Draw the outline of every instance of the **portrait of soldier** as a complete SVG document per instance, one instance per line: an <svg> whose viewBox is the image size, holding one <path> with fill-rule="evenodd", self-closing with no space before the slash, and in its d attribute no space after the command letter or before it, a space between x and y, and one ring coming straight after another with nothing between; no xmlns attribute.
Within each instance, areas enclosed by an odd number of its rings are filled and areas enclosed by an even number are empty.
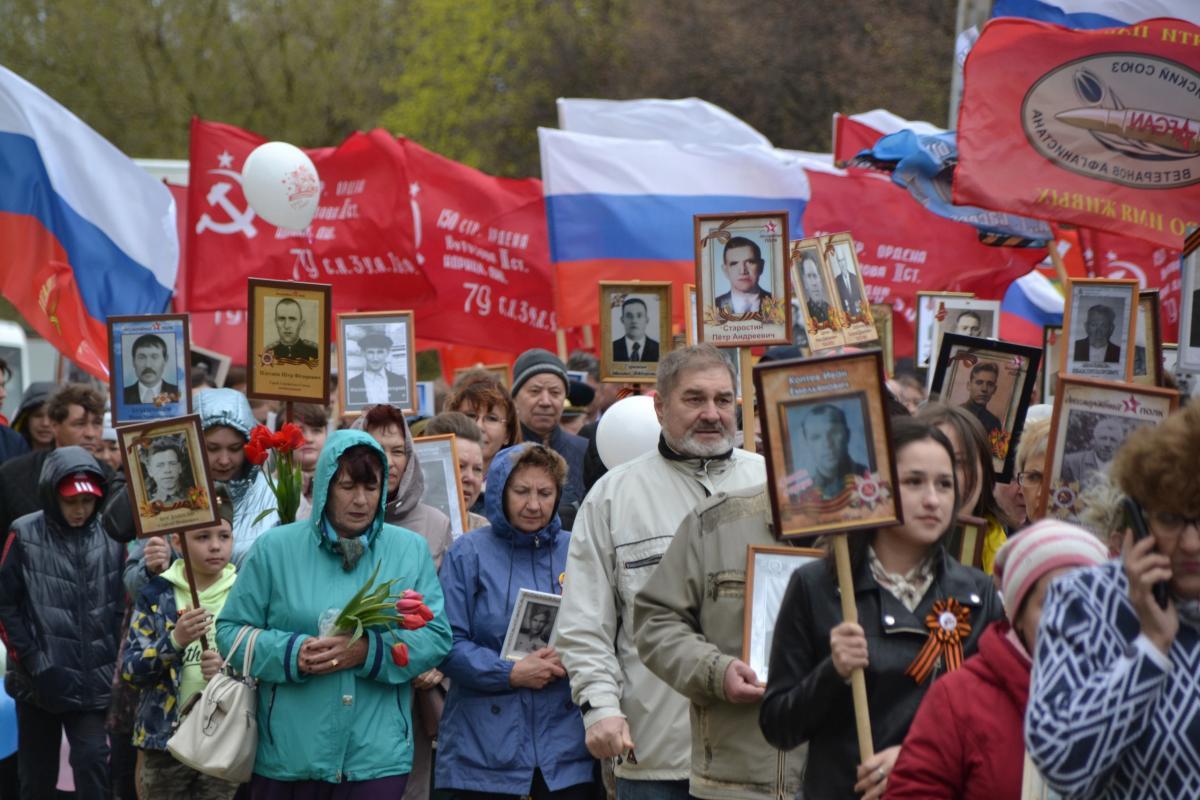
<svg viewBox="0 0 1200 800"><path fill-rule="evenodd" d="M800 424L801 452L806 455L811 479L822 500L829 500L839 495L855 475L864 475L869 467L856 461L849 453L850 438L851 434L845 413L836 404L822 403L813 407Z"/></svg>
<svg viewBox="0 0 1200 800"><path fill-rule="evenodd" d="M647 335L647 328L650 322L648 308L645 301L636 297L627 297L622 304L620 319L625 335L613 341L613 362L657 362L659 358L659 343Z"/></svg>
<svg viewBox="0 0 1200 800"><path fill-rule="evenodd" d="M997 430L1003 431L1003 425L1000 419L988 409L988 405L996 393L999 382L999 366L993 362L980 362L973 367L969 375L968 388L968 401L960 406L973 414L978 419L989 436Z"/></svg>
<svg viewBox="0 0 1200 800"><path fill-rule="evenodd" d="M827 324L830 320L830 305L824 282L817 262L809 253L802 258L801 267L801 282L810 319L814 322L820 324Z"/></svg>
<svg viewBox="0 0 1200 800"><path fill-rule="evenodd" d="M975 337L983 336L983 329L981 316L976 312L968 310L960 313L955 322L954 333Z"/></svg>
<svg viewBox="0 0 1200 800"><path fill-rule="evenodd" d="M148 478L147 485L147 492L149 500L169 504L185 500L190 487L184 479L185 454L173 441L164 437L153 442L145 462L145 471Z"/></svg>
<svg viewBox="0 0 1200 800"><path fill-rule="evenodd" d="M129 355L133 361L134 371L137 377L136 383L124 387L124 401L125 405L153 404L156 398L165 395L172 401L179 400L179 390L177 384L168 382L163 379L169 360L167 343L161 336L154 334L142 334L134 340Z"/></svg>
<svg viewBox="0 0 1200 800"><path fill-rule="evenodd" d="M726 242L723 253L722 270L730 285L731 289L715 298L714 302L717 308L729 314L760 313L762 300L772 296L770 292L762 288L759 283L764 271L765 265L759 245L751 239L736 235Z"/></svg>
<svg viewBox="0 0 1200 800"><path fill-rule="evenodd" d="M278 336L276 341L267 346L266 351L272 355L276 361L283 359L294 361L318 360L320 350L315 342L302 338L305 321L300 303L292 298L283 298L277 302L274 311L274 320Z"/></svg>
<svg viewBox="0 0 1200 800"><path fill-rule="evenodd" d="M359 347L363 355L364 369L349 378L347 384L347 401L352 406L383 404L407 404L407 382L404 376L389 370L387 365L394 343L390 337L383 333L371 332L359 339Z"/></svg>

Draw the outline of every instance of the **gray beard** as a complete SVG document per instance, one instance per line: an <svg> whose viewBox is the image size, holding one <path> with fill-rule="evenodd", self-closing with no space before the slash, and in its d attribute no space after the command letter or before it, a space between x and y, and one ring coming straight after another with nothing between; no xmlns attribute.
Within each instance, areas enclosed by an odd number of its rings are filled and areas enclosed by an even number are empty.
<svg viewBox="0 0 1200 800"><path fill-rule="evenodd" d="M725 431L722 440L709 444L702 444L698 442L693 434L689 433L677 441L673 441L671 436L663 429L663 436L669 446L676 452L683 456L697 458L709 458L724 454L733 448L734 438L730 432Z"/></svg>

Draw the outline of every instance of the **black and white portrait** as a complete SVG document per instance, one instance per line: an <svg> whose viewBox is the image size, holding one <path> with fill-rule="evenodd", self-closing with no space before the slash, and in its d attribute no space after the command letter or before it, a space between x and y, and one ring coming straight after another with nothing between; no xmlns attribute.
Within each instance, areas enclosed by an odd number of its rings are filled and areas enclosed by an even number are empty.
<svg viewBox="0 0 1200 800"><path fill-rule="evenodd" d="M1137 285L1135 281L1074 281L1070 283L1069 310L1069 321L1064 327L1068 340L1064 345L1067 362L1066 374L1120 381L1128 380L1132 370L1134 314L1136 309Z"/></svg>
<svg viewBox="0 0 1200 800"><path fill-rule="evenodd" d="M1131 431L1145 423L1126 417L1071 409L1067 416L1067 427L1060 471L1061 481L1078 483L1080 491L1085 491L1097 482L1106 473L1120 446Z"/></svg>
<svg viewBox="0 0 1200 800"><path fill-rule="evenodd" d="M658 362L660 355L659 341L655 338L660 327L661 310L658 297L653 294L628 294L623 296L619 305L611 309L613 334L612 349L613 362Z"/></svg>
<svg viewBox="0 0 1200 800"><path fill-rule="evenodd" d="M849 242L839 241L828 251L828 262L835 292L843 314L848 318L863 316L863 306L862 279L856 268L856 261Z"/></svg>
<svg viewBox="0 0 1200 800"><path fill-rule="evenodd" d="M155 437L139 456L148 501L168 506L186 501L190 490L196 486L192 477L185 439L182 434L169 434Z"/></svg>
<svg viewBox="0 0 1200 800"><path fill-rule="evenodd" d="M875 471L870 434L866 417L866 392L859 392L845 397L814 402L792 402L781 405L791 443L788 451L789 497L825 502L835 499L854 484L854 478Z"/></svg>
<svg viewBox="0 0 1200 800"><path fill-rule="evenodd" d="M456 449L456 438L451 434L413 438L413 454L420 466L424 484L421 502L441 511L450 519L452 536L455 540L465 532L465 516Z"/></svg>
<svg viewBox="0 0 1200 800"><path fill-rule="evenodd" d="M507 660L517 661L538 650L552 645L554 638L554 631L561 600L559 595L523 588L519 590L500 655Z"/></svg>
<svg viewBox="0 0 1200 800"><path fill-rule="evenodd" d="M319 316L319 307L317 301L306 298L280 297L268 297L264 299L263 319L270 321L264 324L264 337L267 342L266 351L276 364L316 363L319 359L320 351L315 332Z"/></svg>
<svg viewBox="0 0 1200 800"><path fill-rule="evenodd" d="M415 355L412 351L413 336L411 312L384 312L386 313L338 314L339 352L343 356L342 373L345 377L344 389L340 389L346 411L357 412L378 404L387 404L405 411L417 411L413 370Z"/></svg>

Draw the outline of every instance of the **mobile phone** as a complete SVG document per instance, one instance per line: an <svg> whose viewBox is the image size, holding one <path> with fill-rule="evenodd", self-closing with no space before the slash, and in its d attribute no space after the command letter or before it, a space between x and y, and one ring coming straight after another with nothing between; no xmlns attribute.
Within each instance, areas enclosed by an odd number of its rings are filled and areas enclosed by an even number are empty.
<svg viewBox="0 0 1200 800"><path fill-rule="evenodd" d="M1128 526L1132 529L1134 542L1140 541L1150 535L1142 510L1138 503L1130 497L1124 497L1122 505ZM1152 588L1153 595L1159 606L1165 610L1168 604L1168 584L1164 580L1154 584Z"/></svg>

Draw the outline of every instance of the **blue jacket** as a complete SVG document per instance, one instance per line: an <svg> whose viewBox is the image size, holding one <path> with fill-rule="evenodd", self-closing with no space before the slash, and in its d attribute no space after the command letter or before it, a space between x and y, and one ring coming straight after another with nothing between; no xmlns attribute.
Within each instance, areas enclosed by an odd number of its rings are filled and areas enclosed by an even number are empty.
<svg viewBox="0 0 1200 800"><path fill-rule="evenodd" d="M531 535L512 528L503 511L503 494L515 459L527 445L518 445L499 452L488 470L485 506L490 525L459 538L449 550L440 574L455 644L441 669L452 680L439 731L435 787L524 796L530 791L535 768L540 769L551 791L591 781L593 762L585 746L581 713L571 700L569 680L557 679L540 690L511 688L509 679L514 663L499 656L520 588L561 594L561 578L566 568L569 533L562 529L557 515L541 530Z"/></svg>
<svg viewBox="0 0 1200 800"><path fill-rule="evenodd" d="M346 430L331 433L319 458L313 485L313 512L311 518L275 528L258 537L238 572L238 578L217 621L218 649L225 655L243 624L263 629L256 643L252 673L259 680L258 699L259 737L255 773L279 781L361 781L410 773L412 763L411 680L440 663L450 648L450 629L443 610L442 594L426 541L414 532L383 523L386 492L381 492L379 510L364 537L367 550L349 573L320 527L338 457L351 446L366 444L378 455L382 471L386 476L386 456L373 438L363 432ZM297 665L302 642L318 634L318 618L329 608L340 608L367 580L380 564L378 579L400 578L396 591L411 588L423 594L435 617L425 628L397 633L409 650L409 664L403 668L391 661L392 635L368 628L366 661L359 667L320 676L302 674ZM230 660L236 668L242 669L244 645Z"/></svg>

